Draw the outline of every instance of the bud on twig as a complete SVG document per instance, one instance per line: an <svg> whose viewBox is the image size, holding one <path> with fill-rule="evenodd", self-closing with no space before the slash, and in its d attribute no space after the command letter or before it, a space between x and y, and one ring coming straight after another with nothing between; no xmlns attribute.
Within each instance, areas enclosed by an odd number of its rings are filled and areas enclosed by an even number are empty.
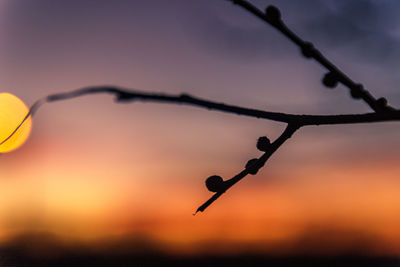
<svg viewBox="0 0 400 267"><path fill-rule="evenodd" d="M386 108L387 106L387 102L386 98L382 97L380 98L376 101L377 106L379 106L381 108Z"/></svg>
<svg viewBox="0 0 400 267"><path fill-rule="evenodd" d="M280 12L278 8L272 5L271 5L266 8L265 12L267 19L271 21L271 22L275 24L279 23L281 16Z"/></svg>
<svg viewBox="0 0 400 267"><path fill-rule="evenodd" d="M322 81L325 86L329 88L333 88L337 86L339 80L337 79L339 78L337 74L332 72L327 72L329 73L325 74Z"/></svg>
<svg viewBox="0 0 400 267"><path fill-rule="evenodd" d="M265 136L262 136L261 138L260 136L257 142L257 145L256 146L258 150L265 152L269 150L271 143L269 139Z"/></svg>
<svg viewBox="0 0 400 267"><path fill-rule="evenodd" d="M208 190L212 192L220 192L224 190L224 183L223 179L220 176L214 175L207 178L205 183Z"/></svg>
<svg viewBox="0 0 400 267"><path fill-rule="evenodd" d="M304 57L309 58L313 57L314 53L315 53L315 49L312 43L308 42L305 42L301 47L301 51Z"/></svg>
<svg viewBox="0 0 400 267"><path fill-rule="evenodd" d="M351 96L355 99L360 99L362 97L363 91L364 90L362 85L360 84L359 84L355 87L357 88L351 88L350 92Z"/></svg>
<svg viewBox="0 0 400 267"><path fill-rule="evenodd" d="M258 159L254 158L256 159L252 159L248 161L245 167L249 173L250 174L254 175L257 174L257 173L259 169L257 165Z"/></svg>

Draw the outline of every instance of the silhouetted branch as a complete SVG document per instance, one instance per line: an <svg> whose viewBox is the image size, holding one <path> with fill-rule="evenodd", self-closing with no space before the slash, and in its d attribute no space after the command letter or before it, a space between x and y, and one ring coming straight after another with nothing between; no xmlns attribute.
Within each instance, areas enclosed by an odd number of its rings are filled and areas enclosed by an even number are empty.
<svg viewBox="0 0 400 267"><path fill-rule="evenodd" d="M171 103L174 104L186 104L234 114L287 123L301 126L314 125L361 123L373 122L390 121L400 120L400 111L396 110L392 110L380 113L351 114L341 115L299 115L259 110L224 104L202 99L185 94L175 95L155 93L150 93L138 91L132 91L116 87L104 86L88 87L64 93L53 94L38 100L32 105L29 111L22 121L10 135L0 143L0 146L12 137L29 117L34 115L43 104L58 101L70 99L92 94L107 93L116 95L116 102L129 102L137 100L142 101Z"/></svg>
<svg viewBox="0 0 400 267"><path fill-rule="evenodd" d="M202 212L210 205L216 200L231 187L242 179L249 174L254 175L264 166L266 162L270 157L284 142L290 138L299 127L298 125L294 124L288 124L286 128L282 134L274 141L260 158L251 160L247 163L245 168L241 172L230 179L225 181L219 180L223 183L217 187L220 189L208 200L200 206L197 210L195 214L198 212Z"/></svg>
<svg viewBox="0 0 400 267"><path fill-rule="evenodd" d="M387 100L383 97L378 99L374 98L363 86L362 84L356 83L346 75L323 55L320 51L317 50L311 42L304 41L289 29L284 23L281 18L281 13L277 7L271 5L266 8L265 12L263 12L250 3L244 0L228 0L242 7L257 17L268 23L284 35L299 47L303 55L307 58L313 58L322 65L329 71L323 78L323 84L328 87L331 88L335 87L338 83L341 83L350 89L351 96L355 99L362 99L376 112L381 112L393 110L393 108L387 105Z"/></svg>
<svg viewBox="0 0 400 267"><path fill-rule="evenodd" d="M325 125L365 123L400 120L400 111L388 106L385 98L376 99L360 84L354 82L327 59L309 42L304 41L291 31L282 21L280 12L275 6L269 6L264 13L245 0L228 0L247 10L259 18L270 24L297 45L306 58L313 58L329 71L323 78L322 83L329 88L335 87L338 83L342 83L350 89L351 96L356 99L362 99L376 112L361 114L331 115L300 115L266 111L225 104L202 99L185 94L176 95L135 91L109 86L88 87L69 92L50 95L35 102L31 107L27 115L10 135L0 143L1 146L14 135L25 121L37 111L42 105L46 103L70 99L86 95L102 93L112 94L116 96L115 100L120 103L138 101L158 102L176 104L184 104L234 114L286 123L287 126L281 135L272 143L265 137L260 137L257 143L257 148L264 153L261 157L249 160L242 171L230 179L225 181L220 176L214 175L209 177L206 181L206 185L209 190L215 193L212 197L198 208L196 212L202 212L230 188L249 174L254 175L262 168L273 153L301 127L312 125Z"/></svg>
<svg viewBox="0 0 400 267"><path fill-rule="evenodd" d="M396 110L376 113L337 115L299 115L265 111L224 104L197 98L186 94L174 95L132 91L116 87L103 86L91 87L75 90L70 92L54 94L50 95L35 102L31 107L28 113L12 134L0 143L0 145L4 143L13 135L14 135L29 116L33 116L36 112L43 104L51 102L66 100L92 94L106 93L116 95L116 102L132 102L136 100L142 101L172 103L173 104L186 104L229 113L270 120L287 123L287 128L277 140L268 146L261 158L250 160L245 169L231 179L224 182L221 190L216 190L214 195L197 210L202 212L232 186L249 174L256 174L274 152L299 128L303 126L314 125L343 124L388 121L395 121L400 120L400 111Z"/></svg>

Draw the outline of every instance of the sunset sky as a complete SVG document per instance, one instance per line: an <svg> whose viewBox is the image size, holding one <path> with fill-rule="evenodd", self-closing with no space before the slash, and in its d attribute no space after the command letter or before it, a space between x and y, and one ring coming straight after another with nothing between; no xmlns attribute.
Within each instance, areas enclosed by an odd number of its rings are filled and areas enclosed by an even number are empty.
<svg viewBox="0 0 400 267"><path fill-rule="evenodd" d="M371 253L379 255L398 255L400 251L400 149L400 124L396 122L339 126L310 126L301 129L277 151L257 175L247 177L224 195L204 212L192 217L196 208L211 196L203 182L213 173L228 179L240 171L248 160L261 155L255 146L258 136L267 135L272 141L283 131L283 124L185 106L150 103L117 104L109 95L96 95L45 105L33 118L31 136L24 146L14 152L0 155L0 245L24 235L49 235L68 244L101 247L126 238L155 245L161 250L174 253L210 253L210 244L216 253L256 252L289 255L295 253ZM296 47L278 32L241 8L223 0L141 0L130 1L84 0L0 0L0 91L13 93L29 105L42 96L93 85L113 85L150 92L185 93L211 100L253 108L297 114L342 114L371 112L365 103L351 99L347 88L341 86L329 91L321 83L325 70L314 61L303 58ZM391 106L400 107L399 75L400 59L400 2L396 0L316 1L252 0L261 9L272 3L278 6L287 25L304 39L310 41L356 82L361 82L375 97L386 97Z"/></svg>

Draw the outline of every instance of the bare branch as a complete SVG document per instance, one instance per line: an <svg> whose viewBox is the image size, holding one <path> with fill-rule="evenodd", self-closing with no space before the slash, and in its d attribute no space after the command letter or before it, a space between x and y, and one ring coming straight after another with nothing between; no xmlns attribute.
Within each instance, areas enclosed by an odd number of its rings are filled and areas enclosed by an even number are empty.
<svg viewBox="0 0 400 267"><path fill-rule="evenodd" d="M175 95L143 92L139 91L133 91L116 87L104 86L89 87L76 90L69 92L49 95L36 101L31 107L29 111L22 121L10 135L0 143L1 146L14 135L22 125L29 117L34 115L41 106L46 103L70 99L92 94L107 93L116 95L116 102L129 102L137 100L143 101L158 102L177 104L185 104L234 114L292 124L301 126L314 125L327 125L342 124L393 121L400 120L400 111L396 110L379 113L352 114L342 115L299 115L276 112L265 111L220 103L202 99L185 94Z"/></svg>
<svg viewBox="0 0 400 267"><path fill-rule="evenodd" d="M194 215L198 212L202 212L223 194L231 187L249 174L254 175L264 166L266 162L275 151L287 140L293 135L295 131L299 129L299 126L296 124L288 124L286 128L282 134L271 144L269 148L260 158L249 161L244 170L243 170L232 178L228 180L224 181L220 191L216 192L213 196L199 207Z"/></svg>
<svg viewBox="0 0 400 267"><path fill-rule="evenodd" d="M288 28L281 19L281 15L279 9L274 6L267 6L265 13L260 10L250 3L245 0L228 0L242 7L257 17L268 23L284 35L294 43L301 49L301 53L307 58L313 58L329 71L323 78L323 84L326 86L331 88L336 86L339 82L346 86L350 89L351 96L355 99L362 99L376 112L392 111L394 108L387 105L387 100L383 97L378 99L374 98L371 93L364 89L363 85L355 82L345 74L331 62L319 51L315 48L311 42L304 41Z"/></svg>
<svg viewBox="0 0 400 267"><path fill-rule="evenodd" d="M267 111L226 104L202 99L186 94L177 95L136 91L110 86L87 87L69 92L54 94L38 100L31 106L28 113L12 133L0 143L1 145L8 141L20 128L29 117L34 115L43 104L52 102L65 100L93 94L105 93L115 95L116 102L125 103L136 101L142 101L189 105L239 115L287 123L287 127L272 144L267 137L262 137L258 140L257 148L265 153L261 157L249 160L243 170L233 177L225 181L220 176L212 175L206 181L207 188L215 194L198 208L196 212L203 212L217 199L234 185L249 174L254 175L264 166L267 161L278 149L285 142L299 129L304 126L315 125L329 125L344 124L367 123L389 121L400 121L400 111L387 105L387 100L383 98L376 99L360 84L356 83L332 63L309 42L303 40L290 30L282 21L279 9L273 6L268 6L263 12L245 0L229 0L245 9L257 17L271 25L299 47L304 57L314 59L328 70L322 80L323 84L329 88L336 87L339 82L349 88L351 96L355 99L361 99L369 105L374 111L373 113L336 115L299 115Z"/></svg>

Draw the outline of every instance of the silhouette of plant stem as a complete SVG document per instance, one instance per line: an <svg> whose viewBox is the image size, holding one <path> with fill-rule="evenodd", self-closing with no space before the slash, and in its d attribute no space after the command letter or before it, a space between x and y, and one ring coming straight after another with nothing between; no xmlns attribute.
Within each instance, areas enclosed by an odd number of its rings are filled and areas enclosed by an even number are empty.
<svg viewBox="0 0 400 267"><path fill-rule="evenodd" d="M261 137L257 145L258 149L265 153L259 158L250 160L242 171L230 179L225 181L219 176L212 176L207 179L206 185L209 190L215 193L212 197L199 207L196 212L202 212L230 188L249 174L254 175L262 168L273 153L301 127L313 125L329 125L344 124L367 123L400 120L400 111L389 106L385 98L376 99L360 84L356 83L341 71L324 56L309 42L304 41L295 34L285 25L281 19L280 11L275 6L269 6L264 13L245 0L229 0L245 9L275 28L287 37L299 47L306 58L313 58L329 71L324 77L322 81L325 86L332 88L341 83L349 88L352 97L356 99L362 99L375 111L371 113L336 115L300 115L254 109L220 103L202 99L185 94L176 95L127 90L119 87L108 86L88 87L64 93L53 94L39 100L34 103L25 117L12 133L0 143L1 146L14 135L29 116L33 116L40 107L46 103L65 100L91 94L106 93L116 95L116 101L120 103L138 101L159 102L175 104L185 104L228 113L287 123L287 126L283 132L274 142L270 143L268 137Z"/></svg>
<svg viewBox="0 0 400 267"><path fill-rule="evenodd" d="M206 108L210 110L215 110L234 114L287 123L287 127L280 137L272 143L270 147L250 168L246 168L231 179L224 182L224 190L216 193L210 199L197 209L196 213L199 211L203 211L231 187L248 174L252 168L256 172L261 168L272 154L299 128L303 126L316 125L323 125L364 123L388 121L396 121L400 120L400 111L394 110L376 113L336 115L300 115L266 111L225 104L202 99L185 94L176 95L152 93L137 91L132 91L116 87L106 86L84 88L64 93L53 94L39 100L34 103L25 117L12 133L5 139L0 144L1 145L14 135L29 116L33 116L43 104L58 101L66 100L92 94L106 93L116 95L116 102L129 102L138 101L161 102L176 104L184 104Z"/></svg>
<svg viewBox="0 0 400 267"><path fill-rule="evenodd" d="M186 104L206 108L210 110L215 110L234 114L287 123L292 123L300 126L317 125L352 124L359 123L365 123L389 121L395 121L400 120L400 111L395 109L384 112L378 113L350 114L340 115L301 115L267 111L225 104L202 99L185 94L176 95L135 91L109 86L97 86L84 88L64 93L53 94L38 100L31 106L27 114L12 133L0 143L1 146L12 137L29 117L34 115L43 104L58 101L70 99L92 94L107 93L116 95L116 102L131 102L136 100L154 102L161 102L177 104Z"/></svg>
<svg viewBox="0 0 400 267"><path fill-rule="evenodd" d="M238 174L232 178L224 182L223 190L217 192L207 201L199 207L194 215L198 212L202 212L210 205L216 200L231 187L242 179L249 174L256 174L260 168L262 168L270 157L284 142L290 138L299 127L299 126L295 124L289 123L283 133L272 143L267 151L259 158L250 165L252 166L248 166Z"/></svg>
<svg viewBox="0 0 400 267"><path fill-rule="evenodd" d="M323 82L327 87L335 87L339 82L346 86L350 89L351 96L356 99L363 99L375 112L379 112L393 110L393 108L387 105L387 100L384 98L375 99L361 84L356 83L346 75L325 57L321 52L317 50L311 42L304 41L289 29L284 23L281 18L281 14L278 8L274 6L268 6L264 12L263 12L250 3L244 0L227 0L242 7L251 13L269 24L284 35L299 47L304 57L309 58L313 58L329 71L324 77Z"/></svg>

